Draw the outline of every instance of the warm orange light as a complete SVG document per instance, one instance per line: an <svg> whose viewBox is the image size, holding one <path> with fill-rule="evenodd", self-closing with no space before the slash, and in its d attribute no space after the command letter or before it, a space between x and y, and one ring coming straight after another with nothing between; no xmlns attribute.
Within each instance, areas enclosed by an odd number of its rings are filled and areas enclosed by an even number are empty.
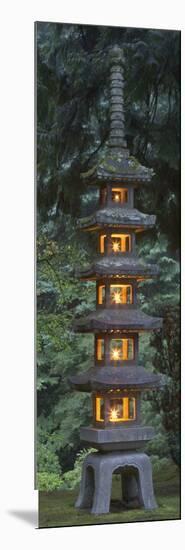
<svg viewBox="0 0 185 550"><path fill-rule="evenodd" d="M105 241L106 235L100 235L100 253L104 253L105 249Z"/></svg>
<svg viewBox="0 0 185 550"><path fill-rule="evenodd" d="M132 421L136 419L136 399L132 397L124 397L120 398L116 397L117 398L110 399L110 407L108 411L108 420L111 422L116 422ZM105 422L105 400L103 396L95 397L95 418L97 422Z"/></svg>
<svg viewBox="0 0 185 550"><path fill-rule="evenodd" d="M104 356L104 340L99 338L98 337L96 346L97 356L97 360L103 360Z"/></svg>
<svg viewBox="0 0 185 550"><path fill-rule="evenodd" d="M111 234L113 252L119 252L117 251L125 252L129 252L131 249L131 236L127 234L120 234L114 233L116 234Z"/></svg>
<svg viewBox="0 0 185 550"><path fill-rule="evenodd" d="M120 355L121 352L120 351L118 348L114 348L111 352L111 359L115 360L119 360L121 358Z"/></svg>
<svg viewBox="0 0 185 550"><path fill-rule="evenodd" d="M114 199L116 202L120 202L120 195L116 194L114 195Z"/></svg>
<svg viewBox="0 0 185 550"><path fill-rule="evenodd" d="M127 189L119 188L112 188L112 198L113 202L119 202L123 203L128 201L128 191Z"/></svg>
<svg viewBox="0 0 185 550"><path fill-rule="evenodd" d="M111 421L115 421L118 420L118 416L119 412L118 409L114 408L110 410L109 420Z"/></svg>
<svg viewBox="0 0 185 550"><path fill-rule="evenodd" d="M122 361L128 360L132 360L134 357L134 342L133 338L122 338L120 339L114 339L111 341L110 358L110 359L115 361L120 360L118 361L124 360Z"/></svg>
<svg viewBox="0 0 185 550"><path fill-rule="evenodd" d="M116 284L112 284L110 285L111 297L111 302L115 303L119 303L126 304L132 303L132 286L130 285L126 285L120 284L122 285Z"/></svg>
<svg viewBox="0 0 185 550"><path fill-rule="evenodd" d="M129 420L129 401L128 397L125 397L124 400L124 418L125 420Z"/></svg>
<svg viewBox="0 0 185 550"><path fill-rule="evenodd" d="M112 301L116 303L117 304L122 303L122 298L121 293L120 291L116 291L113 293L112 300Z"/></svg>
<svg viewBox="0 0 185 550"><path fill-rule="evenodd" d="M101 422L105 421L104 420L104 418L102 416L101 405L103 400L101 399L103 398L97 397L96 398L95 404L96 416L96 421Z"/></svg>
<svg viewBox="0 0 185 550"><path fill-rule="evenodd" d="M112 244L112 248L114 252L116 252L120 251L120 242L118 241L114 241Z"/></svg>
<svg viewBox="0 0 185 550"><path fill-rule="evenodd" d="M130 421L135 420L136 416L136 402L135 398L131 398L125 397L124 398L114 399L114 403L116 399L117 403L118 401L117 406L115 403L109 411L109 421L116 422ZM132 412L131 409L131 405L132 407Z"/></svg>
<svg viewBox="0 0 185 550"><path fill-rule="evenodd" d="M98 304L102 305L104 301L105 297L105 285L99 285L98 288Z"/></svg>

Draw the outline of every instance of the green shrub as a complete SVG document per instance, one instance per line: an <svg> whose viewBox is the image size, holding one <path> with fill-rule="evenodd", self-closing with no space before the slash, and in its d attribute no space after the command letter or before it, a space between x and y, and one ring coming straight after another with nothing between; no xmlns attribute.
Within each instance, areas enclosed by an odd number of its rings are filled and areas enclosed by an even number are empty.
<svg viewBox="0 0 185 550"><path fill-rule="evenodd" d="M166 457L161 458L157 455L151 455L150 457L152 464L152 469L154 474L158 473L162 470L164 470L171 466L172 462L171 458L164 458Z"/></svg>
<svg viewBox="0 0 185 550"><path fill-rule="evenodd" d="M59 463L58 458L55 452L55 450L45 444L41 443L38 443L37 448L37 468L39 472L47 473L60 474L61 474L61 469Z"/></svg>
<svg viewBox="0 0 185 550"><path fill-rule="evenodd" d="M84 460L88 454L92 452L96 452L95 449L91 448L93 449L84 449L80 451L77 455L77 457L74 465L74 469L64 473L62 477L62 481L63 483L62 487L65 489L72 490L78 486L80 482L81 478L82 466Z"/></svg>
<svg viewBox="0 0 185 550"><path fill-rule="evenodd" d="M37 489L40 491L47 491L47 492L56 490L62 487L63 483L62 484L62 480L59 474L55 473L42 472L38 472L37 475Z"/></svg>

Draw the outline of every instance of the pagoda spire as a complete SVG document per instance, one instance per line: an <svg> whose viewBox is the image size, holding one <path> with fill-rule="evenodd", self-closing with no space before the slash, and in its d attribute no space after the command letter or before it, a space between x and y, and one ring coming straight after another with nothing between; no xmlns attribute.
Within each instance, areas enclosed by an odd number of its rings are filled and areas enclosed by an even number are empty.
<svg viewBox="0 0 185 550"><path fill-rule="evenodd" d="M108 144L110 148L125 149L125 153L127 150L127 143L125 137L125 127L124 104L124 57L122 49L116 45L111 48L110 57L110 105L109 110L110 124Z"/></svg>

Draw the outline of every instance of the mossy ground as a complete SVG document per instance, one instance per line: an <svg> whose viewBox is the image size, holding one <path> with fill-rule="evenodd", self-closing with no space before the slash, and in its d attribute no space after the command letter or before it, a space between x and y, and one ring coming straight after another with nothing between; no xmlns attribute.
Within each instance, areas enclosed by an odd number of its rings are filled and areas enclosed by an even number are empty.
<svg viewBox="0 0 185 550"><path fill-rule="evenodd" d="M78 494L78 490L70 491L66 491L62 490L49 493L47 492L39 492L39 527L47 527L70 526L94 524L117 523L175 519L180 519L180 499L179 476L178 469L172 463L171 467L157 473L153 477L155 494L158 506L157 510L147 511L141 508L130 510L123 510L119 504L120 492L120 484L117 476L113 476L112 500L111 509L109 514L94 516L88 511L78 510L73 507Z"/></svg>

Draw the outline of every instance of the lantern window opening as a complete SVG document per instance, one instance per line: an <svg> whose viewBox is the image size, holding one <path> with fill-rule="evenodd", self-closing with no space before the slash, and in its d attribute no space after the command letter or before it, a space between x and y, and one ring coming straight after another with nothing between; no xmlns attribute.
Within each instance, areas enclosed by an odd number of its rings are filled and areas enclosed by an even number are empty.
<svg viewBox="0 0 185 550"><path fill-rule="evenodd" d="M101 361L104 360L105 354L105 343L103 338L97 338L96 343L96 354L97 360Z"/></svg>
<svg viewBox="0 0 185 550"><path fill-rule="evenodd" d="M105 284L101 284L99 285L98 286L98 304L100 305L104 305L105 303Z"/></svg>
<svg viewBox="0 0 185 550"><path fill-rule="evenodd" d="M95 400L95 418L97 422L104 422L105 414L105 406L104 399L101 397L96 397Z"/></svg>
<svg viewBox="0 0 185 550"><path fill-rule="evenodd" d="M120 188L112 188L112 202L115 204L120 204L127 203L128 201L128 189Z"/></svg>
<svg viewBox="0 0 185 550"><path fill-rule="evenodd" d="M119 339L115 338L111 339L110 346L110 360L115 362L118 361L124 361L133 360L134 358L134 339L133 337L131 338L121 338Z"/></svg>
<svg viewBox="0 0 185 550"><path fill-rule="evenodd" d="M110 287L110 300L111 304L133 304L133 300L132 285L128 284L127 285L121 284L111 284Z"/></svg>
<svg viewBox="0 0 185 550"><path fill-rule="evenodd" d="M108 412L108 422L116 422L134 421L136 418L136 397L110 397L108 401L109 402L109 406L107 410ZM105 398L101 396L95 397L95 416L96 422L105 422Z"/></svg>
<svg viewBox="0 0 185 550"><path fill-rule="evenodd" d="M104 253L105 251L105 241L106 235L100 235L99 244L100 242L100 253Z"/></svg>
<svg viewBox="0 0 185 550"><path fill-rule="evenodd" d="M124 252L129 252L131 249L131 235L119 234L111 234L111 241L112 249L113 253Z"/></svg>
<svg viewBox="0 0 185 550"><path fill-rule="evenodd" d="M110 237L111 241L110 242L111 248L111 252L116 253L118 253L123 252L121 253L130 252L131 250L131 235L127 234L123 234L113 233ZM108 235L104 234L99 236L99 245L100 253L104 254L105 250L105 244L107 236Z"/></svg>
<svg viewBox="0 0 185 550"><path fill-rule="evenodd" d="M109 416L109 421L112 422L119 422L130 421L135 420L136 416L136 413L135 398L125 397L119 398L121 397L114 397L110 399Z"/></svg>

